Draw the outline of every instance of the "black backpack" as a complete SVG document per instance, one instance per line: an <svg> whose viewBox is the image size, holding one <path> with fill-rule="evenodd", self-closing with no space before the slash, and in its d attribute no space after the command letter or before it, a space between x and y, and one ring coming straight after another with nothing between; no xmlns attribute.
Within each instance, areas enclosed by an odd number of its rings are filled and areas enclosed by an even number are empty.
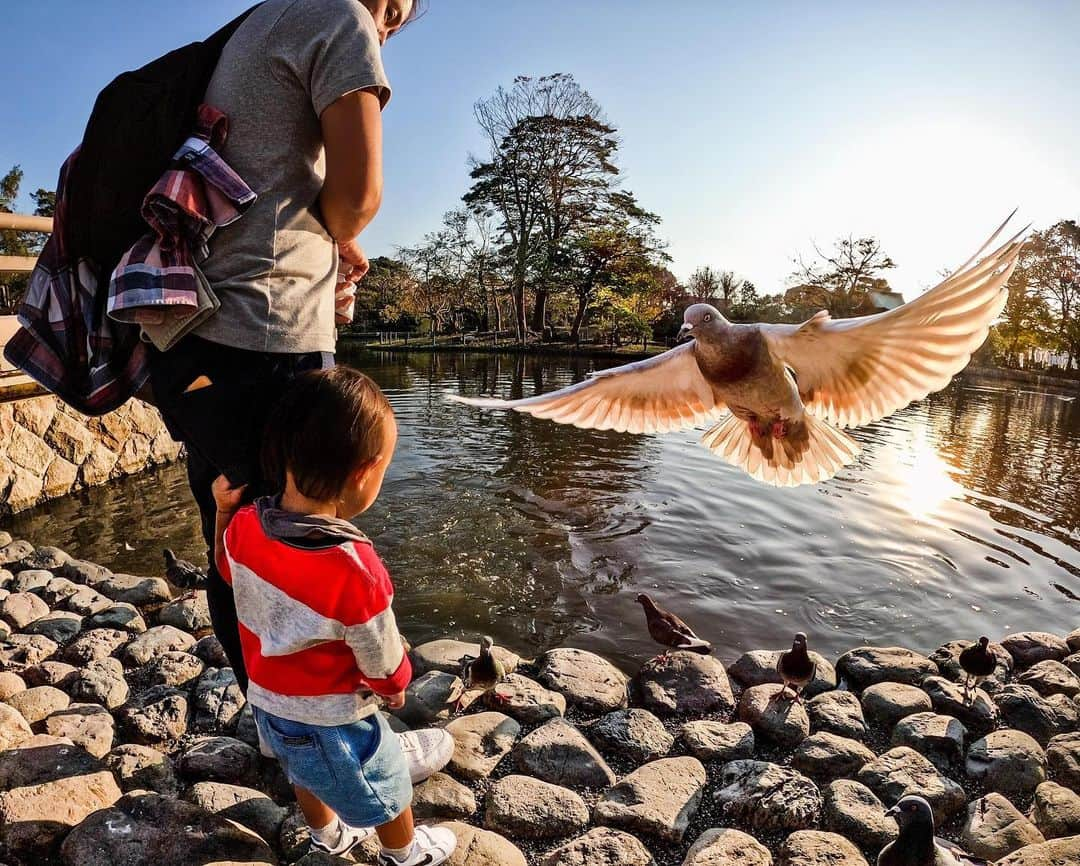
<svg viewBox="0 0 1080 866"><path fill-rule="evenodd" d="M209 37L177 49L136 70L120 74L97 96L68 184L68 203L64 226L64 239L69 260L89 259L98 269L96 316L104 315L109 278L124 253L149 230L140 213L144 197L169 166L173 155L194 128L197 113L224 46L255 7L251 8Z"/></svg>

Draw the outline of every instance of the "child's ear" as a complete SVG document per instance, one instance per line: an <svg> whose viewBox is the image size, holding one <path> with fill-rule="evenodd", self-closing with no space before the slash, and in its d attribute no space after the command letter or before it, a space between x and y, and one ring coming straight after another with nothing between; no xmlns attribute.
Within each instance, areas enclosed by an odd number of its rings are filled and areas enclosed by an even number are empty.
<svg viewBox="0 0 1080 866"><path fill-rule="evenodd" d="M376 468L381 461L381 456L376 456L360 464L353 470L352 475L353 482L358 486L364 483L366 478L372 470Z"/></svg>

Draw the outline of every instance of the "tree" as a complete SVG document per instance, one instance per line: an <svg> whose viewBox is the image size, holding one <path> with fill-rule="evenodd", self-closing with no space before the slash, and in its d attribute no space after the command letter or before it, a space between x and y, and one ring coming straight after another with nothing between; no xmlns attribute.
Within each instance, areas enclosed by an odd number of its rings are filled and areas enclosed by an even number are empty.
<svg viewBox="0 0 1080 866"><path fill-rule="evenodd" d="M1031 275L1051 309L1056 321L1056 348L1066 354L1066 367L1071 368L1074 359L1080 358L1080 227L1075 220L1063 220L1041 232L1035 232L1029 242L1037 259Z"/></svg>
<svg viewBox="0 0 1080 866"><path fill-rule="evenodd" d="M878 274L895 266L893 260L883 251L879 240L872 237L855 238L851 236L837 240L831 253L822 252L815 244L816 259L807 263L801 256L795 259L796 269L791 278L796 284L785 294L792 307L807 317L823 308L836 318L856 316L874 312L870 292L890 290L887 281Z"/></svg>
<svg viewBox="0 0 1080 866"><path fill-rule="evenodd" d="M1008 285L1008 298L999 324L993 328L1000 340L988 340L990 360L994 362L1003 361L1011 366L1019 366L1019 359L1035 348L1046 346L1052 338L1053 326L1051 313L1038 278L1038 272L1041 266L1042 247L1038 244L1027 243L1021 251L1019 261L1010 278Z"/></svg>
<svg viewBox="0 0 1080 866"><path fill-rule="evenodd" d="M720 284L719 274L709 266L702 266L692 273L687 284L687 291L693 302L712 302L719 296Z"/></svg>
<svg viewBox="0 0 1080 866"><path fill-rule="evenodd" d="M40 253L46 237L43 233L3 230L0 234L0 255L31 257ZM0 274L0 313L15 313L28 281L27 274ZM0 213L15 213L23 176L20 166L16 165L0 179ZM30 196L35 205L34 216L52 216L55 210L55 192L39 189Z"/></svg>

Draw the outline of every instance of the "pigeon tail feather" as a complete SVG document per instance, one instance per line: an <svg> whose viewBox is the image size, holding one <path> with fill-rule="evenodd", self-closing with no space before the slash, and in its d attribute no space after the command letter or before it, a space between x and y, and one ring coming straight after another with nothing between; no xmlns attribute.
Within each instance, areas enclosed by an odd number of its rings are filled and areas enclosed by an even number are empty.
<svg viewBox="0 0 1080 866"><path fill-rule="evenodd" d="M836 427L807 413L800 423L805 426L805 438L797 449L783 447L783 440L755 438L748 423L732 414L703 434L702 443L724 460L745 471L757 480L776 486L794 486L825 481L855 459L860 449L856 442Z"/></svg>

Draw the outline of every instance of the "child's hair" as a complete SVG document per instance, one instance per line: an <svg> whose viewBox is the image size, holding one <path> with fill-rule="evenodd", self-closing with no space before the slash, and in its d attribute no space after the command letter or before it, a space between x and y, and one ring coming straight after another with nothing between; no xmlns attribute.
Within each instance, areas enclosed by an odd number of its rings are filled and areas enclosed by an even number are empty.
<svg viewBox="0 0 1080 866"><path fill-rule="evenodd" d="M315 500L330 500L341 493L350 472L379 455L384 445L386 423L393 413L388 401L377 385L363 373L346 366L337 366L328 370L303 373L289 384L272 410L267 423L261 455L265 477L279 492L285 488L286 470L292 473L298 492Z"/></svg>

